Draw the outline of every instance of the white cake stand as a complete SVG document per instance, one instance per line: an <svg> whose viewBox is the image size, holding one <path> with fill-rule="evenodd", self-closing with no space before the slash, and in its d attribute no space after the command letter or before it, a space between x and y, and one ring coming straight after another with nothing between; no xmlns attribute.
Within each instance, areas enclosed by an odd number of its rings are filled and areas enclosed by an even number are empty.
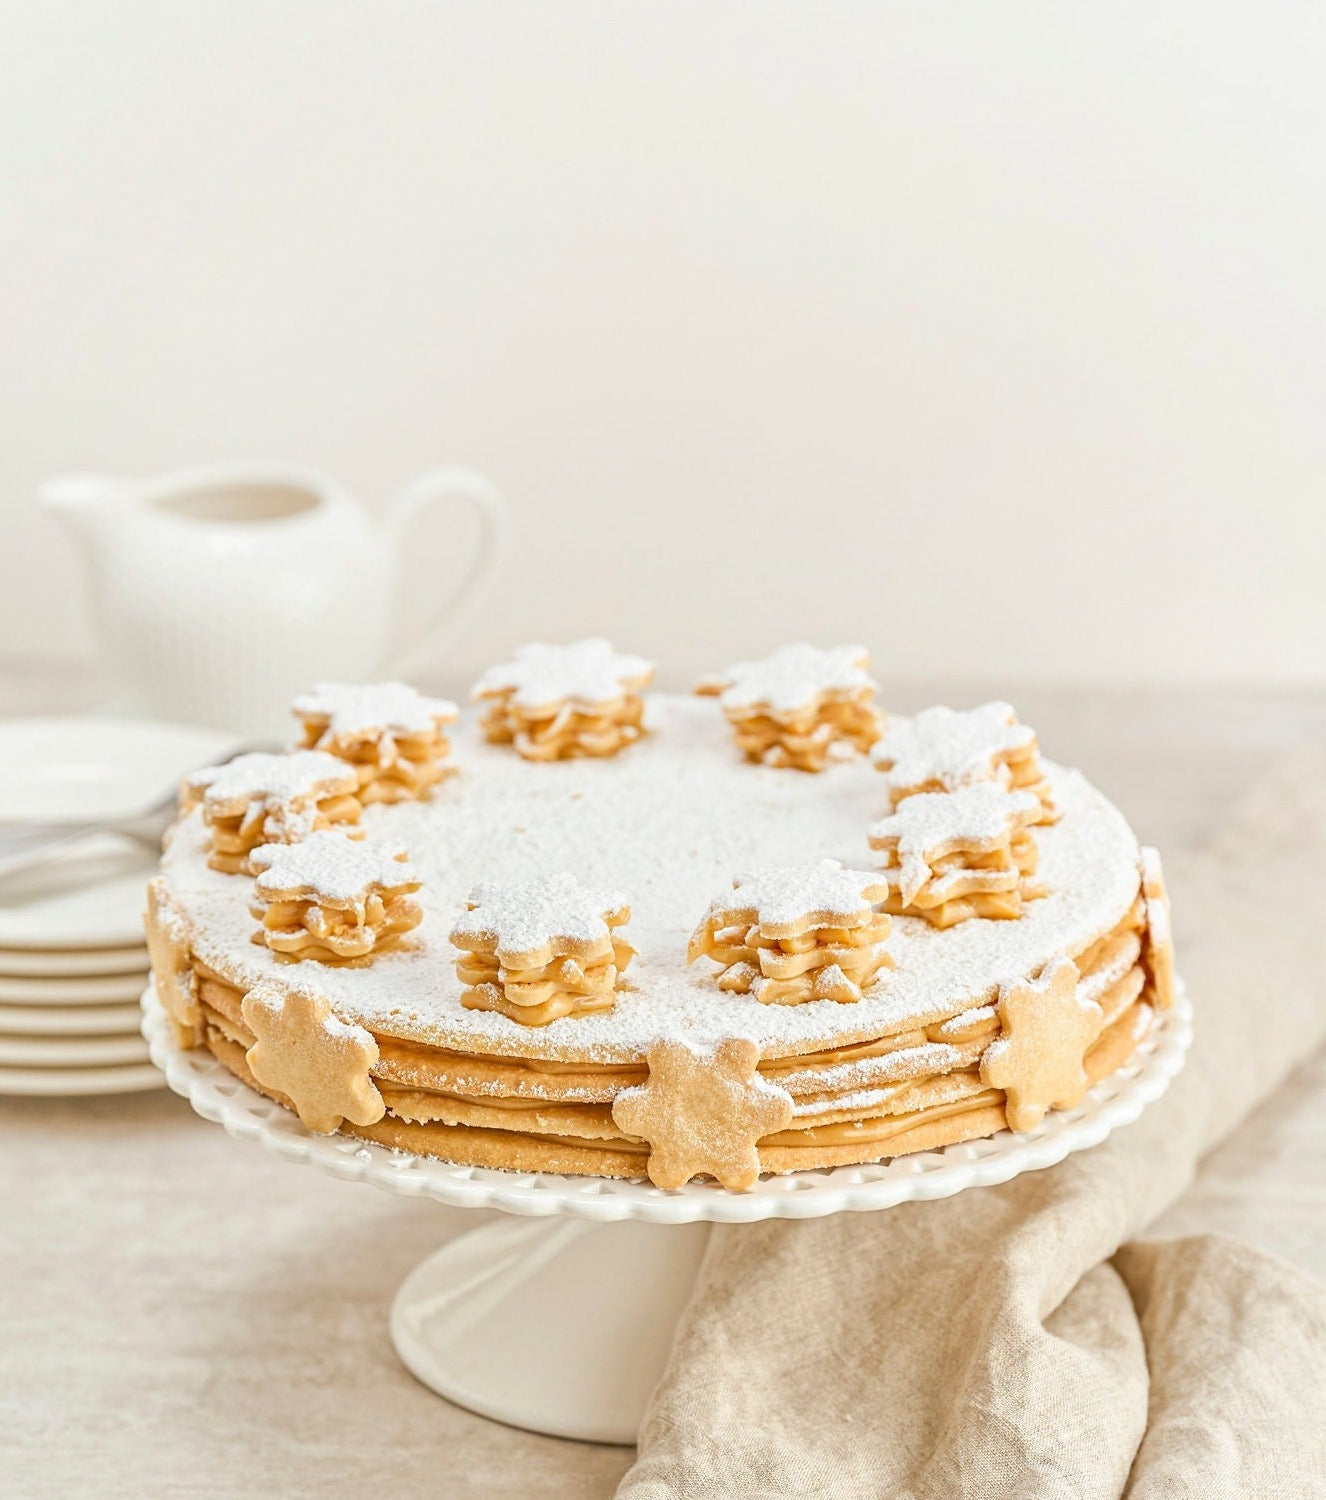
<svg viewBox="0 0 1326 1500"><path fill-rule="evenodd" d="M877 1164L768 1177L744 1194L703 1181L669 1193L644 1182L523 1173L454 1165L304 1128L294 1115L241 1083L205 1050L180 1050L151 986L143 995L143 1029L153 1061L199 1114L240 1137L344 1179L459 1206L503 1210L512 1217L484 1224L449 1241L408 1275L394 1299L389 1326L399 1356L420 1382L463 1407L518 1427L580 1440L632 1444L650 1393L665 1365L678 1319L692 1289L711 1223L745 1224L773 1217L812 1218L946 1196L1055 1164L1072 1152L1096 1145L1162 1095L1182 1066L1192 1038L1192 1010L1185 993L1156 1022L1127 1065L1101 1082L1073 1110L1054 1112L1032 1133L989 1138Z"/></svg>

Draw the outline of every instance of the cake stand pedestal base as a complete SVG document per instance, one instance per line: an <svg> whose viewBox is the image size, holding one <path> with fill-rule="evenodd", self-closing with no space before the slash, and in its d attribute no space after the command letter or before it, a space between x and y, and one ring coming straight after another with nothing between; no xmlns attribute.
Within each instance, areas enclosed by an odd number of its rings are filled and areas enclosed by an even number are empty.
<svg viewBox="0 0 1326 1500"><path fill-rule="evenodd" d="M390 1315L390 1334L402 1362L427 1387L465 1408L515 1426L559 1437L633 1445L648 1397L663 1372L680 1314L692 1289L710 1229L707 1223L664 1225L628 1221L600 1224L568 1217L521 1218L506 1216L460 1235L417 1266L398 1290Z"/></svg>

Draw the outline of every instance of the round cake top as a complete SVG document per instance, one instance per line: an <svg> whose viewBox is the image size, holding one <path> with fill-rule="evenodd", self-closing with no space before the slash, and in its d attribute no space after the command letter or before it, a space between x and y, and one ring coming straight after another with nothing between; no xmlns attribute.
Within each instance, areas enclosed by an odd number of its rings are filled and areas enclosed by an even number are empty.
<svg viewBox="0 0 1326 1500"><path fill-rule="evenodd" d="M454 736L460 774L440 787L431 801L368 806L362 820L369 837L408 849L425 918L400 951L382 954L361 968L286 962L251 941L250 879L207 867L207 838L197 808L175 826L162 864L166 882L191 924L191 946L200 960L240 987L313 988L326 997L338 1015L378 1033L465 1052L566 1061L635 1062L658 1039L677 1036L706 1047L733 1036L751 1037L769 1058L840 1046L938 1020L992 1001L1000 984L1034 974L1056 957L1080 952L1122 920L1139 889L1139 845L1121 814L1078 773L1045 763L1062 818L1036 830L1046 897L1029 902L1017 921L971 920L942 931L915 917L895 917L887 948L896 965L855 1004L823 1000L785 1007L717 989L708 959L687 966L687 941L712 901L730 891L734 878L769 868L836 859L851 870L879 867L866 833L890 809L884 777L862 756L814 774L754 765L742 759L715 704L659 694L648 699L647 737L615 757L532 763L485 741L470 714ZM496 1012L463 1009L449 934L474 887L486 882L516 884L561 871L626 896L632 915L622 933L639 952L611 1010L529 1027Z"/></svg>

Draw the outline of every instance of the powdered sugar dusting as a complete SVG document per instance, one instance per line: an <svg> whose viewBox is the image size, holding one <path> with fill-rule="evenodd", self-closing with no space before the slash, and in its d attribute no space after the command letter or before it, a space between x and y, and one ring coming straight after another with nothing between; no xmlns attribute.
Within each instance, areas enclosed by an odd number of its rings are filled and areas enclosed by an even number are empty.
<svg viewBox="0 0 1326 1500"><path fill-rule="evenodd" d="M170 891L156 885L157 898L152 904L152 914L154 922L172 946L186 952L191 940L191 927Z"/></svg>
<svg viewBox="0 0 1326 1500"><path fill-rule="evenodd" d="M322 1029L332 1037L341 1040L348 1040L364 1046L374 1046L373 1039L370 1033L356 1023L345 1020L330 1012L322 1021Z"/></svg>
<svg viewBox="0 0 1326 1500"><path fill-rule="evenodd" d="M580 708L597 708L616 702L627 692L640 689L653 674L653 664L640 656L618 653L605 638L593 637L565 645L531 643L517 648L512 661L492 667L482 674L472 691L475 698L495 697L510 692L512 704L529 711L550 708L564 702Z"/></svg>
<svg viewBox="0 0 1326 1500"><path fill-rule="evenodd" d="M950 1072L964 1061L964 1055L957 1046L945 1043L927 1042L913 1047L898 1049L878 1056L847 1061L828 1066L779 1072L779 1082L792 1093L855 1089L909 1081L934 1074Z"/></svg>
<svg viewBox="0 0 1326 1500"><path fill-rule="evenodd" d="M1141 956L1142 944L1140 934L1132 933L1120 942L1110 961L1080 980L1079 993L1083 999L1097 1001L1132 969Z"/></svg>
<svg viewBox="0 0 1326 1500"><path fill-rule="evenodd" d="M653 733L624 757L534 765L486 743L470 715L457 728L468 774L444 785L433 802L370 806L362 818L370 837L405 843L424 882L419 901L426 911L411 950L381 954L367 970L283 963L253 942L243 882L206 868L207 835L195 810L173 835L163 864L170 889L190 916L199 957L243 987L265 979L277 986L314 985L339 1011L383 1035L492 1054L637 1063L655 1040L676 1035L703 1045L731 1035L751 1036L771 1058L912 1029L994 1002L1001 983L1036 972L1057 954L1080 952L1123 920L1139 890L1138 843L1117 810L1078 774L1045 764L1063 818L1037 830L1041 876L1050 890L1015 922L972 920L942 932L919 919L895 916L888 948L897 965L850 1007L826 1000L781 1007L717 989L703 966L686 967L687 941L712 894L727 887L734 871L796 865L828 856L853 869L872 863L864 832L880 811L879 777L862 758L807 777L737 761L730 754L726 719L703 699L656 698ZM622 891L631 902L630 940L639 952L613 1010L530 1029L497 1013L464 1010L449 933L476 881L516 884L568 867L600 886Z"/></svg>
<svg viewBox="0 0 1326 1500"><path fill-rule="evenodd" d="M304 841L294 845L276 844L258 846L248 858L257 873L254 890L265 899L274 899L283 894L304 889L331 902L346 903L364 899L374 887L394 888L416 882L416 873L404 857L404 846L380 841L353 841L337 829L313 831Z"/></svg>
<svg viewBox="0 0 1326 1500"><path fill-rule="evenodd" d="M889 1101L900 1093L905 1085L900 1085L875 1089L863 1089L841 1094L795 1101L794 1109L797 1119L858 1110L882 1111Z"/></svg>
<svg viewBox="0 0 1326 1500"><path fill-rule="evenodd" d="M328 721L326 736L353 738L374 731L386 731L390 734L410 735L432 733L440 724L453 722L458 716L457 706L449 700L425 696L412 686L396 681L360 685L325 681L294 700L292 710L295 715Z"/></svg>
<svg viewBox="0 0 1326 1500"><path fill-rule="evenodd" d="M914 1087L912 1080L905 1080L894 1084L869 1088L860 1088L847 1092L794 1100L796 1118L814 1124L814 1116L853 1112L876 1114L890 1113L888 1106L900 1096L908 1094ZM919 1108L941 1106L972 1095L983 1088L978 1077L959 1071L944 1076L930 1078L925 1085L926 1098ZM907 1112L918 1107L913 1093Z"/></svg>
<svg viewBox="0 0 1326 1500"><path fill-rule="evenodd" d="M737 663L706 681L708 686L721 687L720 702L725 709L767 709L775 713L813 706L824 695L839 697L877 690L877 685L867 672L868 652L864 646L852 645L822 648L801 642L783 646L763 659Z"/></svg>
<svg viewBox="0 0 1326 1500"><path fill-rule="evenodd" d="M945 790L995 777L997 760L1002 754L1025 749L1035 738L1032 728L1014 722L1014 710L1007 702L994 701L963 712L940 706L929 708L910 719L895 718L872 751L872 762L885 773L890 790L937 780Z"/></svg>
<svg viewBox="0 0 1326 1500"><path fill-rule="evenodd" d="M937 1037L942 1040L963 1035L972 1028L994 1020L997 1014L997 1008L993 1005L985 1005L962 1012L942 1023L936 1029Z"/></svg>

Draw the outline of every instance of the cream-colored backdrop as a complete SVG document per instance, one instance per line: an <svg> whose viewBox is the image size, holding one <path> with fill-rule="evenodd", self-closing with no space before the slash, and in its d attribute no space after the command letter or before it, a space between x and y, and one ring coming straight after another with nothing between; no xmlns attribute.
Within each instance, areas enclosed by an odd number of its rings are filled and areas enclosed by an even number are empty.
<svg viewBox="0 0 1326 1500"><path fill-rule="evenodd" d="M376 501L437 460L472 462L499 480L517 515L517 539L502 589L456 643L448 672L465 672L517 639L603 630L666 661L669 679L793 635L868 639L888 674L1047 679L1326 678L1326 20L1316 4L1015 4L443 3L439 0L119 0L114 4L4 3L0 52L0 650L90 651L94 639L82 579L62 538L27 503L34 482L60 467L146 472L217 457L286 457L330 470ZM427 538L413 587L447 578L465 538Z"/></svg>

